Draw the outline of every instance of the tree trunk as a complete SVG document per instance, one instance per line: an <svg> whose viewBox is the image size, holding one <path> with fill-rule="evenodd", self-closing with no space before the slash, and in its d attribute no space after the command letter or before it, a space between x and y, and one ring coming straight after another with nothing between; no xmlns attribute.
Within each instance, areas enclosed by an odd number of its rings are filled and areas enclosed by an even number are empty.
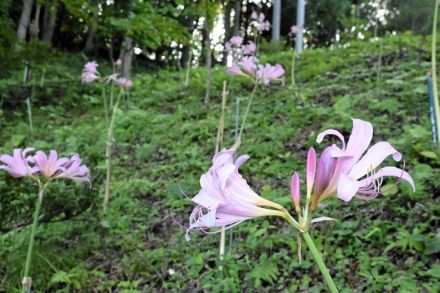
<svg viewBox="0 0 440 293"><path fill-rule="evenodd" d="M58 4L57 0L56 0L52 2L54 3L48 3L45 8L44 14L43 31L42 36L42 40L51 44L53 36L57 17Z"/></svg>
<svg viewBox="0 0 440 293"><path fill-rule="evenodd" d="M187 68L189 60L191 47L190 43L183 45L182 50L182 54L180 62L181 67L186 68ZM190 34L192 34L194 28L193 23L193 17L190 17L188 16L183 19L182 23L187 29Z"/></svg>
<svg viewBox="0 0 440 293"><path fill-rule="evenodd" d="M295 48L297 53L301 53L301 52L303 48L303 31L304 27L305 9L305 5L304 0L298 0L297 3L297 28L298 30L296 34L296 37L295 42L296 40Z"/></svg>
<svg viewBox="0 0 440 293"><path fill-rule="evenodd" d="M235 0L234 5L234 13L235 11L234 18L234 22L233 35L235 36L240 35L240 25L241 7L241 1L243 0Z"/></svg>
<svg viewBox="0 0 440 293"><path fill-rule="evenodd" d="M120 75L128 79L131 75L132 62L134 51L133 45L133 41L130 37L125 37L123 42L122 43L121 47L120 56L119 58L121 59L122 63L120 71Z"/></svg>
<svg viewBox="0 0 440 293"><path fill-rule="evenodd" d="M39 30L39 21L41 9L41 5L39 4L38 3L36 7L34 19L30 26L30 40L34 40L34 39L38 38Z"/></svg>
<svg viewBox="0 0 440 293"><path fill-rule="evenodd" d="M223 53L222 64L226 66L227 62L228 53L225 48L226 43L231 37L231 22L230 22L232 6L232 2L228 2L224 7L225 7L224 14L224 26L225 32L223 44L223 49L224 47Z"/></svg>
<svg viewBox="0 0 440 293"><path fill-rule="evenodd" d="M210 31L209 20L208 16L205 20L204 29L206 35L205 50L206 54L205 59L205 65L207 69L206 84L205 100L204 101L206 110L207 109L209 108L210 96L212 80L212 55L211 44Z"/></svg>
<svg viewBox="0 0 440 293"><path fill-rule="evenodd" d="M273 5L272 24L272 42L277 43L279 42L280 38L281 15L281 0L274 0Z"/></svg>
<svg viewBox="0 0 440 293"><path fill-rule="evenodd" d="M94 12L93 19L90 27L87 33L87 36L85 44L83 50L86 53L91 52L93 48L93 43L96 30L96 28L98 20L98 9Z"/></svg>
<svg viewBox="0 0 440 293"><path fill-rule="evenodd" d="M27 32L30 22L31 13L34 0L23 0L23 7L18 26L17 33L17 39L20 41L24 41L26 40Z"/></svg>

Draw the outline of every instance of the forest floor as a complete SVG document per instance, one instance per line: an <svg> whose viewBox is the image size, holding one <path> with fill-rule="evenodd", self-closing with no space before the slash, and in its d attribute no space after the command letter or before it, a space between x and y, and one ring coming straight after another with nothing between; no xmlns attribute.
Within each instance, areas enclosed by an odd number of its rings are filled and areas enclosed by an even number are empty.
<svg viewBox="0 0 440 293"><path fill-rule="evenodd" d="M35 292L322 292L327 288L303 244L303 261L298 262L296 236L287 223L275 218L264 218L247 221L229 230L223 271L219 271L218 248L219 236L193 232L188 243L184 238L185 232L172 219L186 225L193 205L182 193L192 196L198 192L200 175L208 169L214 152L221 99L222 82L228 80L230 87L225 123L225 146L231 146L234 140L236 99L240 97L242 111L252 87L246 80L225 75L225 67L216 67L213 72L213 88L209 111L203 105L206 71L202 68L192 69L188 87L184 86L185 72L166 69L156 72L136 73L129 97L122 103L116 119L114 165L110 206L106 214L101 213L105 164L106 127L100 85L81 85L79 78L84 61L77 55L61 55L46 62L44 80L42 66L34 70L35 83L21 84L19 70L11 75L11 79L0 81L1 112L0 153L11 153L13 147L31 146L45 150L55 149L67 156L77 151L91 170L92 187L61 181L51 185L43 202L41 225L38 229L32 270ZM249 154L251 158L240 171L257 193L294 211L290 196L290 177L293 171L299 171L303 179L307 150L311 145L321 152L322 147L314 142L318 133L327 128L340 129L344 135L349 136L353 117L371 121L375 131L373 142L389 140L404 156L406 170L413 176L418 190L414 193L406 183L395 186L393 181L386 181L384 194L371 201L354 200L346 205L334 197L322 203L318 213L338 220L315 225L311 233L338 287L343 292L438 292L440 240L439 222L440 218L440 159L431 139L426 75L430 68L429 39L410 35L401 35L370 42L355 42L340 48L305 50L296 64L296 85L291 84L291 51L267 52L261 59L286 66L286 84L262 88L255 98L239 152ZM30 221L36 198L36 188L30 180L17 180L2 172L0 178L0 292L18 292L26 253ZM30 135L24 99L33 93L34 133ZM102 65L102 72L111 70Z"/></svg>

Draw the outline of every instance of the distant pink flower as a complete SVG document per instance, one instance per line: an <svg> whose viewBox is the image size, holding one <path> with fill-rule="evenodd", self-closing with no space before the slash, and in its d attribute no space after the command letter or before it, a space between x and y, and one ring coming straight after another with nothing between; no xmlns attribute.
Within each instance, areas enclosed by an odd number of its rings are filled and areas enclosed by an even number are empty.
<svg viewBox="0 0 440 293"><path fill-rule="evenodd" d="M258 23L257 28L257 29L259 32L268 31L270 30L271 26L270 22L266 20L267 21L260 22Z"/></svg>
<svg viewBox="0 0 440 293"><path fill-rule="evenodd" d="M5 165L0 165L0 169L7 171L10 175L16 178L30 176L36 171L29 165L34 161L32 156L27 156L27 153L34 150L34 148L27 148L23 149L13 149L13 156L8 155L4 154L0 156L0 162Z"/></svg>
<svg viewBox="0 0 440 293"><path fill-rule="evenodd" d="M87 71L95 74L99 71L97 71L97 67L99 67L99 66L96 61L92 61L90 62L89 62L84 65L84 69L82 70Z"/></svg>
<svg viewBox="0 0 440 293"><path fill-rule="evenodd" d="M239 67L236 65L238 64L232 63L231 68L230 66L227 70L227 73L231 75L242 75L243 73Z"/></svg>
<svg viewBox="0 0 440 293"><path fill-rule="evenodd" d="M234 161L235 148L223 150L214 156L213 163L208 172L202 175L200 179L201 189L192 201L197 204L190 216L190 225L187 230L186 239L189 240L189 231L196 229L204 231L209 228L226 226L230 227L248 219L264 216L283 216L282 207L276 203L266 200L255 193L239 173L238 169L242 163L246 161L249 157L245 155L239 157ZM275 209L264 208L262 206L274 208Z"/></svg>
<svg viewBox="0 0 440 293"><path fill-rule="evenodd" d="M241 45L243 42L243 38L240 36L233 36L229 41L229 44L230 42L231 46L235 46L237 47L241 46Z"/></svg>
<svg viewBox="0 0 440 293"><path fill-rule="evenodd" d="M256 46L254 42L250 41L248 44L243 47L243 54L246 55L251 55L255 53L256 51Z"/></svg>
<svg viewBox="0 0 440 293"><path fill-rule="evenodd" d="M342 143L342 148L332 145L324 150L319 161L316 180L315 193L319 201L335 193L341 199L348 202L355 196L362 199L370 199L376 197L380 192L383 177L387 176L391 176L406 180L412 187L415 190L414 182L410 175L403 170L395 167L385 167L375 170L389 155L396 161L400 161L402 156L398 151L394 149L390 143L384 141L376 143L365 153L371 141L373 133L373 128L370 123L359 119L353 119L353 127L351 135L346 146L344 138L341 133L336 130L332 129L327 130L319 134L317 138L318 143L322 142L325 136L332 135L340 139Z"/></svg>
<svg viewBox="0 0 440 293"><path fill-rule="evenodd" d="M238 63L239 66L246 72L252 75L255 75L255 72L257 68L257 60L255 57L251 56L244 56Z"/></svg>
<svg viewBox="0 0 440 293"><path fill-rule="evenodd" d="M122 60L119 58L118 58L115 63L116 66L121 66L122 64Z"/></svg>
<svg viewBox="0 0 440 293"><path fill-rule="evenodd" d="M116 78L116 83L120 86L124 88L129 88L133 86L133 82L130 80L126 78L122 77L121 77L117 79Z"/></svg>
<svg viewBox="0 0 440 293"><path fill-rule="evenodd" d="M294 25L290 28L290 32L293 34L296 34L298 31L298 27L295 25Z"/></svg>
<svg viewBox="0 0 440 293"><path fill-rule="evenodd" d="M81 75L82 83L90 83L99 78L97 68L99 65L95 62L97 61L93 61L85 64Z"/></svg>
<svg viewBox="0 0 440 293"><path fill-rule="evenodd" d="M261 81L266 85L268 85L271 81L278 80L282 80L282 77L284 73L284 69L281 65L277 64L273 66L269 64L264 65L266 66L261 65L260 64L256 73L257 78Z"/></svg>
<svg viewBox="0 0 440 293"><path fill-rule="evenodd" d="M258 14L254 9L251 14L251 19L256 20L258 20Z"/></svg>
<svg viewBox="0 0 440 293"><path fill-rule="evenodd" d="M89 173L89 169L83 165L81 167L81 160L78 154L74 154L70 159L65 157L59 158L57 152L53 150L51 150L48 157L43 151L37 151L34 157L36 170L40 172L46 180L61 178L66 178L71 179L75 181L82 182L90 182Z"/></svg>

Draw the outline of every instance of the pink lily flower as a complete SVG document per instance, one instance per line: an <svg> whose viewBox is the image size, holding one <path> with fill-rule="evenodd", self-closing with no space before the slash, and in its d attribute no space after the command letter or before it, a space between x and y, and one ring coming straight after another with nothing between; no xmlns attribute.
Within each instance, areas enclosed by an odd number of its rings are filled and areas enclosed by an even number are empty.
<svg viewBox="0 0 440 293"><path fill-rule="evenodd" d="M10 175L16 178L19 178L29 176L33 176L31 175L37 171L29 165L34 162L32 156L27 156L27 153L34 150L34 148L30 148L20 149L13 149L13 156L7 155L4 154L0 156L0 162L5 165L0 165L0 169L7 171Z"/></svg>
<svg viewBox="0 0 440 293"><path fill-rule="evenodd" d="M236 149L234 147L230 149L224 149L213 157L213 163L208 172L202 175L200 179L201 189L192 201L197 204L190 216L190 225L187 230L185 238L189 241L189 231L196 229L204 231L209 228L226 226L228 228L248 219L264 216L279 216L284 217L283 207L273 202L266 200L255 193L239 173L238 168L250 157L246 155L239 156L234 162L233 158ZM262 206L274 208L275 209L264 208Z"/></svg>
<svg viewBox="0 0 440 293"><path fill-rule="evenodd" d="M267 20L263 22L259 22L257 26L257 30L260 32L267 31L269 31L271 27L271 23Z"/></svg>
<svg viewBox="0 0 440 293"><path fill-rule="evenodd" d="M251 19L256 20L258 19L258 14L254 9L251 14Z"/></svg>
<svg viewBox="0 0 440 293"><path fill-rule="evenodd" d="M255 53L256 51L256 46L254 42L250 41L247 45L244 46L243 50L243 54L246 55L251 55Z"/></svg>
<svg viewBox="0 0 440 293"><path fill-rule="evenodd" d="M231 75L243 75L243 73L236 63L232 63L231 68L230 66L227 70L227 73Z"/></svg>
<svg viewBox="0 0 440 293"><path fill-rule="evenodd" d="M81 160L78 154L74 154L70 159L65 157L59 158L57 153L55 150L51 150L48 157L45 153L41 151L37 151L33 158L34 158L35 162L35 167L43 176L46 180L50 180L60 178L66 178L71 179L78 182L90 182L89 173L89 169L83 165L81 167Z"/></svg>
<svg viewBox="0 0 440 293"><path fill-rule="evenodd" d="M92 61L90 62L89 62L84 65L84 69L82 70L97 74L97 69L99 66L96 61Z"/></svg>
<svg viewBox="0 0 440 293"><path fill-rule="evenodd" d="M352 133L346 145L344 138L341 133L336 130L332 129L327 130L319 134L317 138L318 143L322 142L325 136L332 135L340 139L342 143L342 148L333 145L325 149L319 161L317 173L315 192L315 201L320 201L329 196L335 194L344 201L348 202L355 196L362 199L370 199L376 197L380 192L383 177L390 176L406 180L415 191L414 181L409 174L403 170L395 167L383 167L376 171L375 170L387 157L391 156L396 161L400 161L402 156L390 143L383 141L375 144L367 150L373 135L373 128L370 123L359 119L353 119L353 126ZM316 206L317 202L313 205Z"/></svg>
<svg viewBox="0 0 440 293"><path fill-rule="evenodd" d="M233 36L229 41L230 45L233 46L240 47L243 42L243 38L240 36Z"/></svg>
<svg viewBox="0 0 440 293"><path fill-rule="evenodd" d="M116 79L116 83L123 88L128 89L126 88L131 88L133 86L133 82L130 80L126 78L122 77Z"/></svg>
<svg viewBox="0 0 440 293"><path fill-rule="evenodd" d="M298 27L295 25L293 25L290 29L291 34L296 34L298 31Z"/></svg>
<svg viewBox="0 0 440 293"><path fill-rule="evenodd" d="M269 65L271 64L267 64L264 66L259 64L259 68L256 73L257 78L262 81L265 85L269 85L270 81L277 80L282 80L282 77L284 73L284 69L281 65L277 64L274 66Z"/></svg>
<svg viewBox="0 0 440 293"><path fill-rule="evenodd" d="M258 61L255 57L251 56L244 56L238 64L244 71L252 75L255 75L255 72L257 68L257 61Z"/></svg>
<svg viewBox="0 0 440 293"><path fill-rule="evenodd" d="M92 61L85 64L81 75L82 83L90 83L99 78L97 68L99 66L96 61Z"/></svg>

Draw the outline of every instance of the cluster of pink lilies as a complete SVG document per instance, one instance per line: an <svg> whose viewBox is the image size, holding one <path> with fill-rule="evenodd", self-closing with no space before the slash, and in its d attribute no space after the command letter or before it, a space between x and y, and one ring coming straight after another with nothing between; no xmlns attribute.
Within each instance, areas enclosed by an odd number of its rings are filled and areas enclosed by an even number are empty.
<svg viewBox="0 0 440 293"><path fill-rule="evenodd" d="M415 191L415 186L413 180L409 174L403 170L395 167L389 167L377 168L389 155L396 161L401 161L402 155L389 143L384 141L376 143L368 149L373 135L373 128L370 123L359 119L354 119L352 132L347 144L341 132L333 129L329 129L319 134L316 142L321 143L325 136L331 135L337 137L341 142L342 146L330 145L323 149L316 168L317 157L314 148L310 149L307 160L307 187L305 207L301 208L300 183L298 172L293 174L291 184L291 193L297 215L296 226L300 231L307 231L311 223L331 218L324 217L313 219L313 214L320 202L331 196L336 196L347 203L354 197L369 199L376 197L380 192L380 188L384 177L391 176L407 181ZM224 149L213 157L212 166L200 179L201 189L192 200L196 205L190 216L190 224L185 238L189 239L188 233L195 229L204 231L216 227L230 227L248 219L264 216L279 216L290 219L287 209L278 204L263 198L253 191L239 172L239 167L250 157L246 155L238 157L234 162L234 156L237 146L228 149Z"/></svg>
<svg viewBox="0 0 440 293"><path fill-rule="evenodd" d="M258 59L255 55L257 47L254 42L251 41L245 45L243 45L243 38L239 36L234 36L227 44L226 48L233 52L233 56L236 56L235 60L226 72L231 75L248 77L257 83L263 83L267 85L272 81L277 81L275 80L283 81L284 69L279 63L273 66L269 63L264 65L260 64Z"/></svg>

